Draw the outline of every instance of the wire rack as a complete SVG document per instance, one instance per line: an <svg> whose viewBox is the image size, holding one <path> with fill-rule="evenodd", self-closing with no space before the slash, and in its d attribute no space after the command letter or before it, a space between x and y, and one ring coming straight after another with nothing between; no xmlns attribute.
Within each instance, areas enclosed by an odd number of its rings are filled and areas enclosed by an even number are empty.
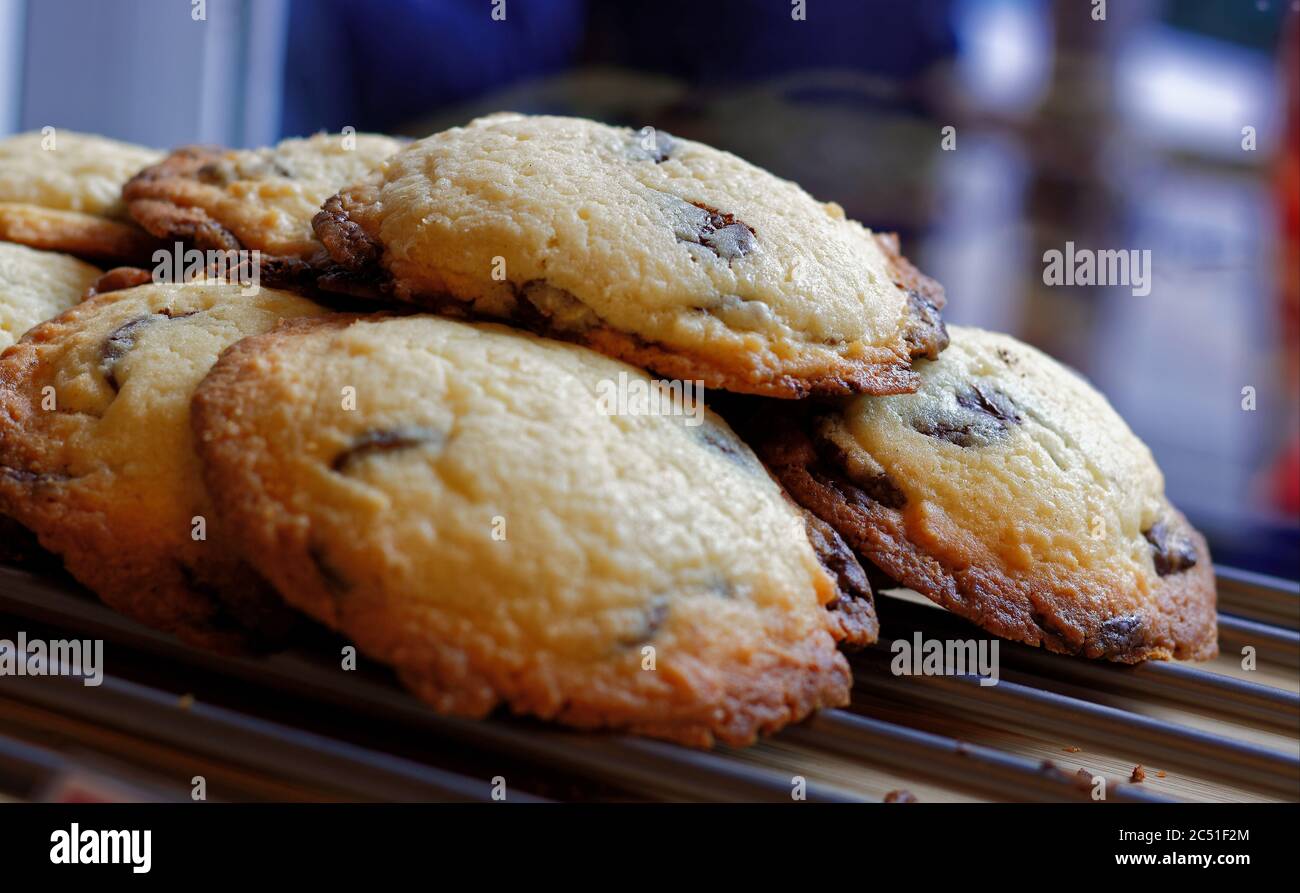
<svg viewBox="0 0 1300 893"><path fill-rule="evenodd" d="M907 590L886 590L880 599L881 642L853 656L854 702L845 709L825 711L750 748L699 751L634 737L577 733L510 717L471 721L440 717L406 694L380 666L341 670L338 641L323 636L291 651L258 658L230 658L197 651L113 613L65 577L0 567L0 634L104 639L104 682L93 689L73 676L0 677L0 799L189 799L199 776L210 799L235 800L626 800L751 801L1096 801L1103 777L1105 801L1300 801L1300 584L1219 567L1220 658L1205 664L1155 662L1132 667L1075 659L1001 641L999 684L982 687L975 676L898 676L888 670L896 638L983 638L979 631Z"/></svg>

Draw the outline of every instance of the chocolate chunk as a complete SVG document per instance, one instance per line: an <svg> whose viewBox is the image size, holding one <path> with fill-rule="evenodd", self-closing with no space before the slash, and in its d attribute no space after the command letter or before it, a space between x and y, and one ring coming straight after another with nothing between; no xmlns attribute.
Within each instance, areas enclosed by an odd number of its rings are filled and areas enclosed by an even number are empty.
<svg viewBox="0 0 1300 893"><path fill-rule="evenodd" d="M909 348L909 356L937 359L939 355L949 344L949 337L941 315L939 305L931 298L914 289L909 289L907 293L909 308L909 324L904 336Z"/></svg>
<svg viewBox="0 0 1300 893"><path fill-rule="evenodd" d="M1009 397L993 386L976 383L967 391L956 396L957 403L964 408L985 414L999 421L1005 427L1022 422L1023 418L1016 410L1015 406Z"/></svg>
<svg viewBox="0 0 1300 893"><path fill-rule="evenodd" d="M114 392L120 391L120 384L116 377L116 366L135 346L139 332L147 326L161 319L176 320L196 315L202 311L193 311L178 313L167 306L155 313L136 317L117 327L106 339L101 349L101 360L99 369Z"/></svg>
<svg viewBox="0 0 1300 893"><path fill-rule="evenodd" d="M1187 570L1196 564L1198 557L1196 547L1183 532L1171 530L1164 520L1157 522L1143 534L1152 547L1153 562L1158 575L1165 576Z"/></svg>
<svg viewBox="0 0 1300 893"><path fill-rule="evenodd" d="M1141 615L1133 614L1110 618L1103 622L1096 637L1106 654L1121 654L1133 651L1146 639L1146 629Z"/></svg>
<svg viewBox="0 0 1300 893"><path fill-rule="evenodd" d="M814 478L835 490L852 505L865 506L872 502L893 509L902 509L906 504L906 496L885 472L870 474L852 473L848 456L838 444L828 438L820 438L816 446L820 460L819 467L809 470Z"/></svg>
<svg viewBox="0 0 1300 893"><path fill-rule="evenodd" d="M308 547L307 554L328 589L335 594L347 593L351 588L351 584L341 572L330 563L326 556L324 548L315 543Z"/></svg>
<svg viewBox="0 0 1300 893"><path fill-rule="evenodd" d="M337 455L331 463L332 470L344 474L352 464L374 454L391 452L428 444L440 445L443 441L443 435L429 428L417 427L404 427L391 429L373 429L365 432L358 436L349 447Z"/></svg>
<svg viewBox="0 0 1300 893"><path fill-rule="evenodd" d="M1004 434L1013 425L1024 421L1011 398L992 385L973 383L970 388L956 395L956 404L967 412L963 415L926 414L913 419L912 428L922 434L967 448L980 446Z"/></svg>
<svg viewBox="0 0 1300 893"><path fill-rule="evenodd" d="M698 202L688 203L702 213L691 214L689 219L690 231L686 241L693 241L708 248L718 256L729 261L744 256L757 248L756 231L732 215Z"/></svg>
<svg viewBox="0 0 1300 893"><path fill-rule="evenodd" d="M619 644L625 647L634 647L650 641L663 626L669 616L669 607L667 597L659 596L653 599L644 612L640 626L633 634L623 637L619 640Z"/></svg>
<svg viewBox="0 0 1300 893"><path fill-rule="evenodd" d="M808 537L821 564L836 581L839 594L833 602L827 604L827 609L832 611L848 609L855 600L873 604L873 591L866 572L853 553L833 527L809 511L804 510L805 527Z"/></svg>
<svg viewBox="0 0 1300 893"><path fill-rule="evenodd" d="M101 348L101 360L99 369L114 392L120 391L120 384L116 377L116 365L134 348L138 332L158 319L161 314L149 314L136 317L119 326L111 332Z"/></svg>
<svg viewBox="0 0 1300 893"><path fill-rule="evenodd" d="M730 436L717 426L706 423L688 428L696 440L707 447L718 452L738 465L749 471L756 471L760 467L751 453L735 435Z"/></svg>

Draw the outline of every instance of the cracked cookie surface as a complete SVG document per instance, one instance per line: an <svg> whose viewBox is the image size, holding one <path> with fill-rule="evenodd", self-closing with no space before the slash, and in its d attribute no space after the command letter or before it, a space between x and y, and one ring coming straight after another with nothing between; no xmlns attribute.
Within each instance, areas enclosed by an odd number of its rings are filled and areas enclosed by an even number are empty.
<svg viewBox="0 0 1300 893"><path fill-rule="evenodd" d="M614 415L601 410L602 382L648 381L643 372L584 348L489 324L471 324L427 316L339 316L292 322L229 349L199 388L194 400L195 441L220 515L248 557L294 606L350 637L363 651L392 665L418 695L443 712L481 717L497 706L585 728L623 729L697 745L740 744L848 697L851 674L836 642L859 645L875 640L875 617L864 572L836 534L794 506L744 443L712 412L696 427L670 415Z"/></svg>
<svg viewBox="0 0 1300 893"><path fill-rule="evenodd" d="M145 261L155 241L129 220L120 196L123 184L144 167L157 161L163 154L152 149L73 131L59 130L50 135L32 131L0 140L0 239L47 250L62 251L103 260Z"/></svg>
<svg viewBox="0 0 1300 893"><path fill-rule="evenodd" d="M658 132L655 136L575 118L498 114L425 138L392 157L382 168L327 200L316 220L316 232L346 275L345 286L369 279L396 298L447 313L499 318L541 333L578 342L677 379L703 380L707 386L787 398L812 394L897 393L915 389L912 358L939 354L947 340L940 318L943 290L900 257L896 240L847 219L838 204L817 202L802 189L723 151Z"/></svg>
<svg viewBox="0 0 1300 893"><path fill-rule="evenodd" d="M189 405L192 391L223 349L243 336L265 331L281 319L324 312L298 296L266 289L248 298L233 284L200 282L181 285L149 285L101 294L40 325L0 358L0 510L35 533L43 547L60 556L71 573L115 609L202 646L231 651L273 635L287 624L288 612L274 595L228 548L225 533L211 511L190 440Z"/></svg>
<svg viewBox="0 0 1300 893"><path fill-rule="evenodd" d="M759 443L760 453L796 499L831 524L856 551L894 579L994 633L1054 651L1126 662L1155 658L1206 659L1217 653L1214 576L1206 541L1165 498L1163 478L1150 453L1099 393L1072 371L1013 337L953 326L951 345L937 361L917 364L923 382L918 393L884 398L855 398L837 410L815 410Z"/></svg>

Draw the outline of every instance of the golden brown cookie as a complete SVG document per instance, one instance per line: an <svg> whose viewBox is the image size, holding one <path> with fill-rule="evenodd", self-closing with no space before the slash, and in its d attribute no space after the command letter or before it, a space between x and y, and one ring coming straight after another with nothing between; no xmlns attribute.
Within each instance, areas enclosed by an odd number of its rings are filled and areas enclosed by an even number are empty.
<svg viewBox="0 0 1300 893"><path fill-rule="evenodd" d="M0 140L0 240L102 260L146 262L157 242L129 220L119 197L123 184L143 167L156 161L162 155L154 150L77 132L51 129L46 132L29 132Z"/></svg>
<svg viewBox="0 0 1300 893"><path fill-rule="evenodd" d="M170 242L179 240L200 250L256 250L262 253L262 277L267 281L295 281L310 276L309 262L323 258L324 250L313 234L311 221L323 201L341 187L369 173L405 143L399 139L381 135L321 133L305 139L286 139L275 146L243 151L202 146L177 149L160 162L138 173L122 191L132 216L151 233Z"/></svg>
<svg viewBox="0 0 1300 893"><path fill-rule="evenodd" d="M443 712L481 717L497 706L584 728L624 729L692 744L744 744L824 706L847 703L851 675L836 640L860 645L875 639L875 619L863 571L829 527L807 522L745 445L711 412L689 418L602 408L602 393L616 382L649 384L643 372L585 349L493 325L475 325L426 316L340 316L291 322L230 348L195 393L194 436L219 516L249 559L294 606L348 636L360 649L392 665L415 693Z"/></svg>
<svg viewBox="0 0 1300 893"><path fill-rule="evenodd" d="M98 268L68 255L35 250L19 244L0 242L0 352L20 338L34 325L59 314L80 302L94 286L102 274Z"/></svg>
<svg viewBox="0 0 1300 893"><path fill-rule="evenodd" d="M1147 449L1103 398L1080 377L1040 352L1005 335L953 327L951 344L938 361L917 364L923 384L917 393L885 398L857 398L838 408L813 408L803 419L770 430L756 448L796 500L830 523L858 553L896 580L993 633L1054 651L1131 663L1147 659L1208 659L1217 653L1214 573L1205 540L1165 498L1162 475Z"/></svg>
<svg viewBox="0 0 1300 893"><path fill-rule="evenodd" d="M204 282L180 285L147 285L98 295L34 329L0 358L0 510L35 533L44 547L61 556L68 570L112 607L200 646L231 650L283 630L287 612L270 591L227 547L227 535L211 511L190 440L189 405L192 390L226 346L244 336L265 331L281 319L322 312L316 305L296 296L267 289L249 298L235 285Z"/></svg>
<svg viewBox="0 0 1300 893"><path fill-rule="evenodd" d="M912 358L937 355L947 341L940 317L943 290L899 256L897 241L848 220L839 205L818 202L801 189L724 151L662 134L641 134L580 119L499 114L419 140L371 174L328 200L316 220L316 231L342 272L322 277L322 285L362 294L368 281L397 298L448 314L504 319L535 332L577 342L676 379L703 381L709 387L788 398L817 394L900 393L916 388Z"/></svg>

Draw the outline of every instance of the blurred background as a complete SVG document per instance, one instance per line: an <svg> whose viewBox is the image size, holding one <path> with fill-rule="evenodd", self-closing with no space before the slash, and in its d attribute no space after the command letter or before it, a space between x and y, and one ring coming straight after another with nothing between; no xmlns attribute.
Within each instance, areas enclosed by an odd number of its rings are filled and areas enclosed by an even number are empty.
<svg viewBox="0 0 1300 893"><path fill-rule="evenodd" d="M0 0L0 134L54 125L164 147L196 141L246 146L343 126L423 135L498 109L580 115L636 127L648 125L723 147L837 202L870 227L900 231L907 254L948 288L948 321L1010 331L1078 368L1100 388L1158 456L1173 500L1209 535L1217 561L1295 578L1300 571L1300 71L1299 0L377 0ZM1150 250L1152 288L1045 286L1043 253L1069 241L1081 248Z"/></svg>

